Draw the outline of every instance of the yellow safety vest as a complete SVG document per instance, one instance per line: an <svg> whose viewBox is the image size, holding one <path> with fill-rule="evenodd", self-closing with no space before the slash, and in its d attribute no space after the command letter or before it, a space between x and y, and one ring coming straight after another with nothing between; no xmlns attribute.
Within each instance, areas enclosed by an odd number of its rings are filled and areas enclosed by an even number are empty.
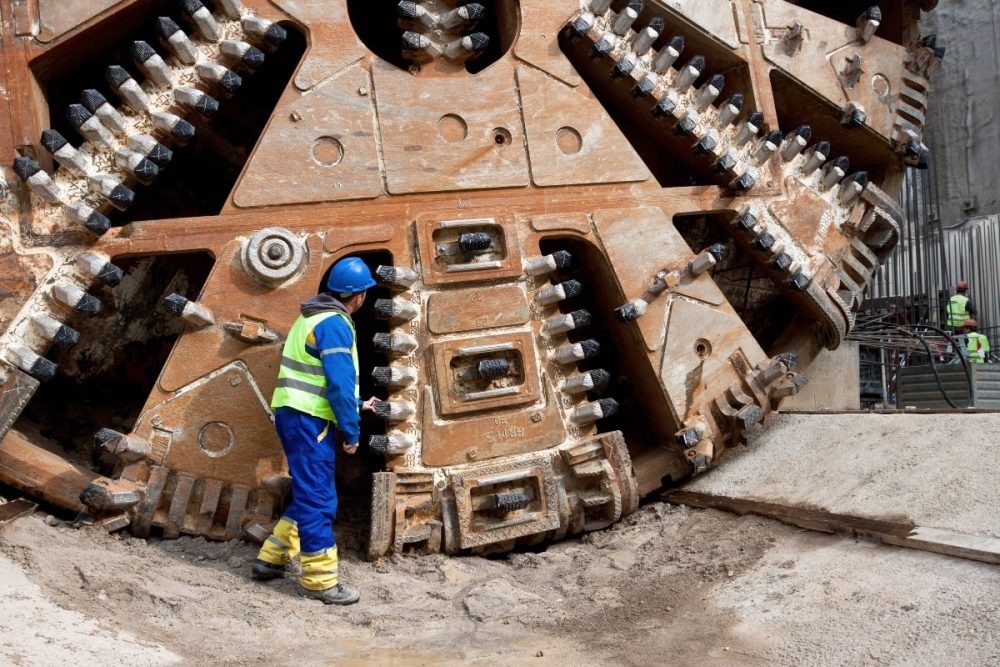
<svg viewBox="0 0 1000 667"><path fill-rule="evenodd" d="M967 296L956 294L949 299L947 306L947 325L953 327L959 327L963 325L965 321L972 319L967 309L967 305L970 300Z"/></svg>
<svg viewBox="0 0 1000 667"><path fill-rule="evenodd" d="M351 353L355 370L355 399L360 398L360 373L356 339L356 330L350 317L340 311L326 311L307 317L300 316L290 330L283 350L276 390L272 396L271 408L289 407L322 419L337 423L327 396L328 387L321 360L306 351L306 341L317 325L331 316L339 316L348 324L352 335Z"/></svg>
<svg viewBox="0 0 1000 667"><path fill-rule="evenodd" d="M990 352L990 345L987 337L977 332L971 332L966 334L967 342L968 359L970 363L979 364L987 363L987 358ZM983 353L980 357L980 349Z"/></svg>

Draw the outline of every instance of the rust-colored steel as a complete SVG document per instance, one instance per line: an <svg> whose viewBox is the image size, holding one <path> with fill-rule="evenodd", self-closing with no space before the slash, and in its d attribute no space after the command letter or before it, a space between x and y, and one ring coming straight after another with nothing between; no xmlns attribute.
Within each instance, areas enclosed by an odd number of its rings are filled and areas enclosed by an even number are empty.
<svg viewBox="0 0 1000 667"><path fill-rule="evenodd" d="M921 166L929 74L939 65L940 47L919 35L918 18L935 3L897 0L879 6L775 0L400 2L398 7L351 0L234 0L181 3L1 0L0 83L11 99L0 116L0 155L7 164L0 207L0 381L0 480L67 509L84 509L110 528L224 539L264 536L285 503L289 479L269 407L282 343L301 302L316 292L330 263L349 254L365 258L383 282L359 320L365 379L385 402L386 422L365 425L372 460L370 557L405 551L501 550L607 526L635 510L642 495L707 469L805 383L802 372L821 348L836 348L852 327L867 284L898 241L901 212L894 202L906 165Z"/></svg>

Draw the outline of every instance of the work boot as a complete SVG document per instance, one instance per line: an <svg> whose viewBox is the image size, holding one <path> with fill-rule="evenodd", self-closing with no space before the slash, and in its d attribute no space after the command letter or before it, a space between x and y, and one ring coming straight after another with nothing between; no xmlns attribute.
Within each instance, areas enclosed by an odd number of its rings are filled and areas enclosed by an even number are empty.
<svg viewBox="0 0 1000 667"><path fill-rule="evenodd" d="M301 576L301 569L294 561L282 566L275 565L261 559L256 559L253 565L252 574L252 578L256 580L266 581L278 578L291 578Z"/></svg>
<svg viewBox="0 0 1000 667"><path fill-rule="evenodd" d="M360 598L360 594L358 590L352 587L342 584L338 584L330 588L315 591L304 588L300 585L298 589L298 596L320 600L325 604L348 605L358 602Z"/></svg>

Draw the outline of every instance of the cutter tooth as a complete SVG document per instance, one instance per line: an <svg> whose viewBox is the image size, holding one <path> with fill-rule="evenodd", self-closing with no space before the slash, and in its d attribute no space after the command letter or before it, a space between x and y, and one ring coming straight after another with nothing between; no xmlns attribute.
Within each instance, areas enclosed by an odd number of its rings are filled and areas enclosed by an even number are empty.
<svg viewBox="0 0 1000 667"><path fill-rule="evenodd" d="M244 11L244 8L241 0L215 0L216 7L228 18L236 20L236 19L240 19Z"/></svg>
<svg viewBox="0 0 1000 667"><path fill-rule="evenodd" d="M574 41L583 37L592 29L596 23L596 19L595 15L589 12L583 12L572 21L570 25L570 31Z"/></svg>
<svg viewBox="0 0 1000 667"><path fill-rule="evenodd" d="M96 479L88 485L80 495L81 502L90 510L100 514L127 511L139 504L145 496L138 486L131 482L122 479L114 480L103 477Z"/></svg>
<svg viewBox="0 0 1000 667"><path fill-rule="evenodd" d="M838 197L842 205L850 207L857 202L870 181L866 171L858 171L842 181L840 187Z"/></svg>
<svg viewBox="0 0 1000 667"><path fill-rule="evenodd" d="M637 298L632 301L616 309L615 313L617 318L624 323L633 322L639 319L647 312L649 304L647 301L641 298Z"/></svg>
<svg viewBox="0 0 1000 667"><path fill-rule="evenodd" d="M472 59L478 56L489 47L490 42L490 38L486 33L480 32L476 32L469 35L464 36L447 44L442 51L443 56L452 59Z"/></svg>
<svg viewBox="0 0 1000 667"><path fill-rule="evenodd" d="M692 276L699 276L713 269L724 257L727 251L727 246L721 243L717 243L700 253L688 264L687 269Z"/></svg>
<svg viewBox="0 0 1000 667"><path fill-rule="evenodd" d="M442 28L449 31L454 30L460 27L464 30L471 30L486 16L486 9L484 5L477 3L468 3L442 14L438 21L438 25Z"/></svg>
<svg viewBox="0 0 1000 667"><path fill-rule="evenodd" d="M164 307L171 314L179 318L187 325L195 329L201 329L215 324L215 317L211 310L194 301L190 301L182 295L173 292L164 299Z"/></svg>
<svg viewBox="0 0 1000 667"><path fill-rule="evenodd" d="M57 374L58 368L55 363L41 356L22 344L13 344L4 351L8 361L21 370L41 382L49 380Z"/></svg>
<svg viewBox="0 0 1000 667"><path fill-rule="evenodd" d="M95 174L88 177L88 185L91 190L106 198L115 208L124 211L133 203L135 195L133 191L116 179L111 176L103 174Z"/></svg>
<svg viewBox="0 0 1000 667"><path fill-rule="evenodd" d="M124 275L122 269L112 263L109 257L92 251L88 251L81 254L76 258L76 262L84 272L100 281L102 283L109 286L117 286L122 280Z"/></svg>
<svg viewBox="0 0 1000 667"><path fill-rule="evenodd" d="M628 34L633 24L637 19L642 10L644 4L643 0L630 0L627 6L615 16L611 23L611 28L614 33L620 36L624 36Z"/></svg>
<svg viewBox="0 0 1000 667"><path fill-rule="evenodd" d="M725 86L725 77L720 74L716 74L699 89L697 107L699 111L704 111L715 102L720 95Z"/></svg>
<svg viewBox="0 0 1000 667"><path fill-rule="evenodd" d="M590 392L602 392L610 385L611 377L610 373L603 369L596 369L591 371L568 378L563 385L562 390L567 393L573 395L584 394Z"/></svg>
<svg viewBox="0 0 1000 667"><path fill-rule="evenodd" d="M41 134L40 144L63 166L76 174L85 176L92 167L91 161L85 154L73 147L63 135L54 129L47 129Z"/></svg>
<svg viewBox="0 0 1000 667"><path fill-rule="evenodd" d="M736 137L735 142L740 148L756 137L759 133L764 121L764 115L760 112L753 112L739 128Z"/></svg>
<svg viewBox="0 0 1000 667"><path fill-rule="evenodd" d="M121 433L108 428L100 430L94 435L95 447L115 456L126 463L142 461L149 458L152 453L150 445L145 441L137 437Z"/></svg>
<svg viewBox="0 0 1000 667"><path fill-rule="evenodd" d="M562 283L548 286L540 290L535 296L535 300L539 305L546 306L555 304L579 296L583 290L582 284L576 280L569 280Z"/></svg>
<svg viewBox="0 0 1000 667"><path fill-rule="evenodd" d="M112 64L106 71L106 79L114 91L123 99L126 104L136 112L140 113L148 111L150 106L149 98L141 87L131 76L125 68Z"/></svg>
<svg viewBox="0 0 1000 667"><path fill-rule="evenodd" d="M190 141L196 134L196 128L190 123L176 115L168 112L160 111L156 111L151 114L152 125L158 130L171 137L177 142L182 145Z"/></svg>
<svg viewBox="0 0 1000 667"><path fill-rule="evenodd" d="M709 154L718 157L722 146L721 137L718 131L713 128L707 131L701 138L695 146L696 152L703 154Z"/></svg>
<svg viewBox="0 0 1000 667"><path fill-rule="evenodd" d="M755 163L761 165L770 160L772 155L776 153L781 142L786 137L780 130L771 130L761 143L753 157Z"/></svg>
<svg viewBox="0 0 1000 667"><path fill-rule="evenodd" d="M660 83L661 79L659 75L651 71L647 71L635 86L632 91L633 96L637 98L652 96L655 90Z"/></svg>
<svg viewBox="0 0 1000 667"><path fill-rule="evenodd" d="M411 321L419 316L419 310L416 304L398 299L377 299L374 305L374 314L376 318L386 320L401 322Z"/></svg>
<svg viewBox="0 0 1000 667"><path fill-rule="evenodd" d="M41 313L32 317L31 322L35 330L44 338L54 344L64 347L70 347L79 343L80 333L50 315L45 313Z"/></svg>
<svg viewBox="0 0 1000 667"><path fill-rule="evenodd" d="M374 452L387 456L400 456L411 450L416 444L416 440L413 435L404 433L380 435L371 435L369 442L369 448Z"/></svg>
<svg viewBox="0 0 1000 667"><path fill-rule="evenodd" d="M619 409L619 403L614 399L609 398L591 402L577 408L572 412L570 417L573 422L583 425L592 423L615 415Z"/></svg>
<svg viewBox="0 0 1000 667"><path fill-rule="evenodd" d="M745 102L745 95L737 93L731 97L719 107L719 110L717 122L720 127L725 127L734 123L743 109Z"/></svg>
<svg viewBox="0 0 1000 667"><path fill-rule="evenodd" d="M547 319L542 326L542 332L550 336L569 333L570 332L588 326L592 320L592 316L589 311L581 309L567 314L563 314Z"/></svg>
<svg viewBox="0 0 1000 667"><path fill-rule="evenodd" d="M600 352L600 343L592 338L578 343L571 343L558 348L555 352L553 358L557 363L566 364L571 364L586 360L595 356Z"/></svg>
<svg viewBox="0 0 1000 667"><path fill-rule="evenodd" d="M147 184L151 183L159 174L159 168L155 163L145 156L135 151L124 148L120 148L115 151L114 158L115 164L124 169L134 176L140 183Z"/></svg>
<svg viewBox="0 0 1000 667"><path fill-rule="evenodd" d="M404 422L416 413L415 405L409 402L395 401L387 401L375 400L373 407L373 411L377 416L390 422Z"/></svg>
<svg viewBox="0 0 1000 667"><path fill-rule="evenodd" d="M678 92L683 93L687 91L701 75L706 66L706 62L703 56L697 55L690 60L686 65L681 68L673 86Z"/></svg>
<svg viewBox="0 0 1000 667"><path fill-rule="evenodd" d="M396 389L407 387L415 384L418 378L416 369L409 367L374 367L372 373L373 380L376 385Z"/></svg>
<svg viewBox="0 0 1000 667"><path fill-rule="evenodd" d="M694 136L695 133L701 121L699 114L694 109L688 109L685 113L677 122L674 131L676 134L684 136Z"/></svg>
<svg viewBox="0 0 1000 667"><path fill-rule="evenodd" d="M654 17L646 27L639 31L633 43L633 51L639 56L645 56L651 49L659 37L665 27L665 20L661 17Z"/></svg>
<svg viewBox="0 0 1000 667"><path fill-rule="evenodd" d="M206 118L211 118L215 116L220 107L218 100L198 89L187 86L182 86L174 89L174 95L175 99L179 105L188 110L195 111Z"/></svg>
<svg viewBox="0 0 1000 667"><path fill-rule="evenodd" d="M618 43L618 37L612 32L605 32L595 43L592 50L592 57L609 56L612 51Z"/></svg>
<svg viewBox="0 0 1000 667"><path fill-rule="evenodd" d="M859 103L852 101L845 106L841 120L841 124L848 129L852 129L862 127L867 123L867 115L863 106Z"/></svg>
<svg viewBox="0 0 1000 667"><path fill-rule="evenodd" d="M375 273L380 283L404 289L409 289L418 279L418 275L411 269L407 267L397 266L378 266Z"/></svg>
<svg viewBox="0 0 1000 667"><path fill-rule="evenodd" d="M878 4L870 7L858 17L856 24L859 39L864 43L868 43L875 35L882 21L882 13Z"/></svg>
<svg viewBox="0 0 1000 667"><path fill-rule="evenodd" d="M850 160L845 156L839 156L825 165L820 184L823 191L827 191L844 179L850 167Z"/></svg>
<svg viewBox="0 0 1000 667"><path fill-rule="evenodd" d="M532 276L539 276L543 275L567 268L572 262L572 256L568 251L561 250L551 254L525 260L524 265L524 270L527 275Z"/></svg>
<svg viewBox="0 0 1000 667"><path fill-rule="evenodd" d="M66 118L76 131L86 140L97 145L109 148L113 147L115 143L114 137L104 124L85 107L81 104L70 104L66 112Z"/></svg>
<svg viewBox="0 0 1000 667"><path fill-rule="evenodd" d="M129 148L143 154L155 163L162 170L171 162L173 155L172 151L153 137L141 134L139 135L130 135L127 139L127 144Z"/></svg>
<svg viewBox="0 0 1000 667"><path fill-rule="evenodd" d="M659 101L653 109L653 115L660 117L675 117L680 103L678 95L673 91L669 89Z"/></svg>
<svg viewBox="0 0 1000 667"><path fill-rule="evenodd" d="M87 292L76 284L66 281L61 281L54 284L49 294L55 301L72 310L90 316L98 314L102 307L100 300Z"/></svg>
<svg viewBox="0 0 1000 667"><path fill-rule="evenodd" d="M782 161L788 162L792 160L800 154L806 147L811 138L812 132L811 127L807 125L802 125L787 137L781 150Z"/></svg>
<svg viewBox="0 0 1000 667"><path fill-rule="evenodd" d="M167 87L172 87L171 71L163 59L147 42L139 40L133 42L131 46L131 55L148 79L158 86Z"/></svg>
<svg viewBox="0 0 1000 667"><path fill-rule="evenodd" d="M249 16L242 19L242 26L245 33L257 40L258 44L264 46L265 50L272 51L280 47L287 40L287 31L279 25L268 20L253 16Z"/></svg>
<svg viewBox="0 0 1000 667"><path fill-rule="evenodd" d="M256 70L264 64L266 57L263 51L243 41L233 40L224 40L221 44L220 49L222 54L236 62L241 64L251 70Z"/></svg>
<svg viewBox="0 0 1000 667"><path fill-rule="evenodd" d="M94 209L84 202L80 201L66 205L65 211L70 220L77 224L82 226L90 232L98 236L105 234L110 227L110 220L102 213Z"/></svg>
<svg viewBox="0 0 1000 667"><path fill-rule="evenodd" d="M615 64L612 70L612 78L628 77L636 67L638 63L638 58L634 52L627 52Z"/></svg>
<svg viewBox="0 0 1000 667"><path fill-rule="evenodd" d="M198 49L188 36L172 18L163 16L158 18L155 23L156 30L164 47L170 51L178 61L187 66L192 66L198 61Z"/></svg>
<svg viewBox="0 0 1000 667"><path fill-rule="evenodd" d="M612 4L613 0L591 0L590 5L590 11L597 15L602 15L607 12Z"/></svg>
<svg viewBox="0 0 1000 667"><path fill-rule="evenodd" d="M685 39L681 36L674 36L668 44L661 49L654 62L654 71L662 75L667 73L685 49Z"/></svg>
<svg viewBox="0 0 1000 667"><path fill-rule="evenodd" d="M398 356L405 356L410 354L418 348L419 344L416 338L402 333L376 333L373 338L373 347L377 353Z"/></svg>
<svg viewBox="0 0 1000 667"><path fill-rule="evenodd" d="M12 168L15 174L37 195L50 204L61 203L63 194L61 187L54 182L47 172L41 169L35 161L27 157L20 156L15 158Z"/></svg>
<svg viewBox="0 0 1000 667"><path fill-rule="evenodd" d="M130 127L124 117L99 91L92 89L83 90L81 97L81 103L103 123L105 127L118 135L126 135Z"/></svg>
<svg viewBox="0 0 1000 667"><path fill-rule="evenodd" d="M217 42L222 39L223 33L221 27L207 7L199 0L181 0L181 9L183 13L192 23L201 37L205 40L211 42Z"/></svg>
<svg viewBox="0 0 1000 667"><path fill-rule="evenodd" d="M832 148L829 142L821 141L814 146L807 154L807 158L802 170L805 175L810 175L822 166L830 156Z"/></svg>
<svg viewBox="0 0 1000 667"><path fill-rule="evenodd" d="M196 66L196 72L200 79L211 85L216 86L229 95L233 94L238 91L242 84L242 77L231 70L221 65L214 63L203 63Z"/></svg>

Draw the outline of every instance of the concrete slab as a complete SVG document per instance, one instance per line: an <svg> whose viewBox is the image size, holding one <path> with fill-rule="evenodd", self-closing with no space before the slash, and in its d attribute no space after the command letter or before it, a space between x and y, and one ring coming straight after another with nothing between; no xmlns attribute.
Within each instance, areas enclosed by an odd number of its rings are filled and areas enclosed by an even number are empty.
<svg viewBox="0 0 1000 667"><path fill-rule="evenodd" d="M748 448L733 452L718 468L690 483L672 500L683 503L765 515L809 528L872 537L889 543L969 557L971 544L983 547L980 559L996 562L1000 533L1000 498L996 492L996 481L1000 476L1000 457L995 436L1000 430L1000 414L944 413L915 415L895 414L778 415Z"/></svg>

